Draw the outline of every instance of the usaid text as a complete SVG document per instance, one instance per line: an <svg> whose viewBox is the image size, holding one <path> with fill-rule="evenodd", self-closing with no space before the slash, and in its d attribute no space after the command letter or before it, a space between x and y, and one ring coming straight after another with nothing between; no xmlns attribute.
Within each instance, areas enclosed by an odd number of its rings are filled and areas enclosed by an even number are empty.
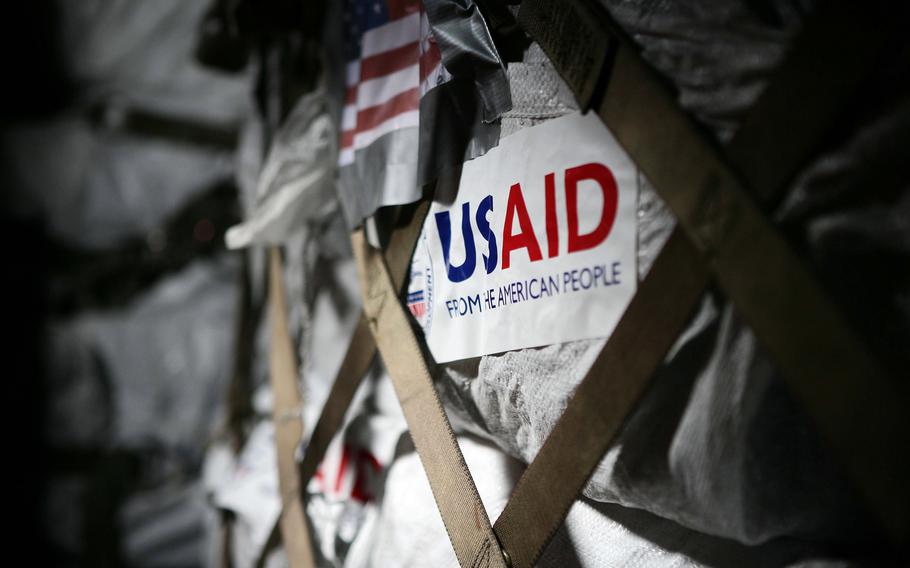
<svg viewBox="0 0 910 568"><path fill-rule="evenodd" d="M441 245L446 274L450 282L457 283L469 279L477 268L477 251L475 233L486 241L488 253L482 255L483 267L488 275L500 265L500 247L501 251L501 270L510 269L513 254L523 251L532 263L543 260L542 243L549 259L560 255L560 237L556 193L556 175L551 172L544 176L545 209L543 218L533 222L525 202L524 191L520 183L511 184L507 198L502 233L498 239L490 224L488 216L494 209L494 197L488 194L480 200L472 217L470 200L463 203L461 209L461 237L465 253L463 262L456 265L451 262L452 232L452 219L448 210L437 212L434 217ZM565 210L567 254L595 248L609 237L617 215L618 189L614 175L606 165L594 162L567 168L564 173ZM579 184L584 181L594 181L602 195L599 221L593 229L582 233L579 226ZM544 228L544 243L539 242L535 228L542 223Z"/></svg>

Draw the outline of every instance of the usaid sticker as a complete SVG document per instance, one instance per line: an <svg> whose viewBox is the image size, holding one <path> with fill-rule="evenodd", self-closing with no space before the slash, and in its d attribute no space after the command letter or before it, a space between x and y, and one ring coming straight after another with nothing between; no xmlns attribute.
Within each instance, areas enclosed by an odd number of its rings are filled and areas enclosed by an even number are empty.
<svg viewBox="0 0 910 568"><path fill-rule="evenodd" d="M510 350L610 335L635 291L637 283L636 250L637 168L596 115L575 113L523 130L501 140L500 145L483 156L464 164L454 203L433 202L413 258L407 300L408 309L422 327L435 360L444 362Z"/></svg>

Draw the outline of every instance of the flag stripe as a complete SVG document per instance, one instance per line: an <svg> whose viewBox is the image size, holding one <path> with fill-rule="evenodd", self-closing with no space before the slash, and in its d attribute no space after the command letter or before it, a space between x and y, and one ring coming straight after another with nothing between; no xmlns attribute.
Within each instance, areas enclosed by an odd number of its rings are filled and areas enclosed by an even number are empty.
<svg viewBox="0 0 910 568"><path fill-rule="evenodd" d="M361 53L361 60L402 46L412 42L419 38L420 22L420 16L417 12L403 18L370 30L363 34Z"/></svg>
<svg viewBox="0 0 910 568"><path fill-rule="evenodd" d="M358 86L357 101L357 106L361 113L370 108L384 104L404 92L419 85L419 65L415 64L380 78L363 82ZM358 114L358 128L361 128L360 117Z"/></svg>
<svg viewBox="0 0 910 568"><path fill-rule="evenodd" d="M353 130L347 130L342 132L341 137L341 144L342 148L353 147L354 138L356 131L352 129Z"/></svg>
<svg viewBox="0 0 910 568"><path fill-rule="evenodd" d="M351 164L354 162L355 152L353 146L348 148L343 148L339 153L338 165L342 166L346 166Z"/></svg>
<svg viewBox="0 0 910 568"><path fill-rule="evenodd" d="M346 89L345 98L345 102L344 100L345 105L355 104L357 100L357 84L355 83L354 85L350 86Z"/></svg>
<svg viewBox="0 0 910 568"><path fill-rule="evenodd" d="M424 53L420 54L419 58L420 74L420 80L421 82L425 81L430 74L437 69L441 62L441 57L438 49L433 46L430 50Z"/></svg>
<svg viewBox="0 0 910 568"><path fill-rule="evenodd" d="M394 131L410 127L415 127L419 126L419 109L414 110L395 115L372 129L356 133L354 147L358 150L365 148L384 135Z"/></svg>
<svg viewBox="0 0 910 568"><path fill-rule="evenodd" d="M360 80L360 60L358 59L347 63L345 69L345 86L347 87L356 86Z"/></svg>
<svg viewBox="0 0 910 568"><path fill-rule="evenodd" d="M362 109L358 112L357 123L357 132L360 133L374 128L384 121L398 114L419 108L419 89L416 87L397 94L381 104Z"/></svg>
<svg viewBox="0 0 910 568"><path fill-rule="evenodd" d="M420 59L420 46L418 41L413 42L370 57L364 58L361 63L361 72L360 81L366 81L379 78L412 65Z"/></svg>
<svg viewBox="0 0 910 568"><path fill-rule="evenodd" d="M389 18L392 20L396 20L404 17L410 14L417 13L422 6L420 0L386 0L386 5L388 9Z"/></svg>
<svg viewBox="0 0 910 568"><path fill-rule="evenodd" d="M357 111L356 105L350 104L343 107L342 114L341 127L342 131L351 130L356 129Z"/></svg>

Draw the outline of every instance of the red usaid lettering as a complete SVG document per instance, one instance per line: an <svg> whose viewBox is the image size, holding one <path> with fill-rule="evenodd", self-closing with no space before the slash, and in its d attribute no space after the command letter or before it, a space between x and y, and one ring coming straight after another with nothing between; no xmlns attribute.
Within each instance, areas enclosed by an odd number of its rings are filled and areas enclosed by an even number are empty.
<svg viewBox="0 0 910 568"><path fill-rule="evenodd" d="M615 221L618 203L618 188L614 177L609 168L602 164L596 163L590 163L567 169L565 175L565 187L568 222L568 253L585 250L596 247L608 237ZM597 182L603 194L603 206L600 220L596 228L589 233L583 235L579 234L578 204L578 183L583 180L592 180Z"/></svg>
<svg viewBox="0 0 910 568"><path fill-rule="evenodd" d="M566 214L568 230L567 240L568 254L597 247L608 238L615 222L618 206L618 188L614 175L606 165L599 163L588 163L566 169L564 176ZM501 243L502 270L510 268L512 253L525 248L530 262L536 262L543 259L537 232L526 204L521 183L515 183L510 187L507 199ZM452 265L450 255L452 240L450 211L440 211L434 215L448 278L452 282L462 282L471 277L477 264L474 231L471 221L471 202L464 202L462 206L462 239L466 257L460 265ZM545 208L543 220L548 259L559 255L559 230L554 172L544 176L544 194ZM584 181L596 182L602 193L603 201L599 219L595 229L581 235L579 225L579 184ZM488 275L498 264L497 240L486 215L494 210L493 195L486 195L478 204L475 223L481 238L487 242L488 255L483 255L484 265ZM518 232L514 232L516 221Z"/></svg>
<svg viewBox="0 0 910 568"><path fill-rule="evenodd" d="M511 186L508 198L505 216L502 244L502 270L509 269L511 252L520 248L527 248L529 257L531 262L541 260L542 256L540 248L535 235L533 226L525 204L520 184L516 183ZM516 234L512 233L513 219L517 213L520 232Z"/></svg>
<svg viewBox="0 0 910 568"><path fill-rule="evenodd" d="M555 200L555 173L549 173L545 175L545 196L546 230L548 250L548 257L552 258L558 255L559 244L558 229Z"/></svg>

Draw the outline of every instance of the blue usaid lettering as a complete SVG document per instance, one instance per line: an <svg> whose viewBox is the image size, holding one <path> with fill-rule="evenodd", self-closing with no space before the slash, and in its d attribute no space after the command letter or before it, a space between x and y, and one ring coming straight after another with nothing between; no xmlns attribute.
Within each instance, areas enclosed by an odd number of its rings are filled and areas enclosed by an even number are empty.
<svg viewBox="0 0 910 568"><path fill-rule="evenodd" d="M567 224L567 252L571 253L590 249L599 245L608 238L617 215L618 189L614 174L605 164L593 162L566 169L564 175L565 200ZM515 182L509 190L501 239L502 271L510 267L512 253L524 248L531 262L543 260L542 252L525 201L521 185ZM436 226L439 234L448 280L454 283L465 281L474 274L477 264L474 229L472 225L470 201L461 206L461 229L465 253L464 261L456 266L449 261L452 238L450 211L444 211L435 213ZM603 194L603 205L597 226L589 232L581 234L579 229L578 198L578 184L586 179L596 182ZM496 236L486 216L494 210L493 195L487 195L478 203L474 218L477 232L487 243L488 254L482 256L484 269L488 275L494 271L499 263L499 249ZM547 173L544 178L545 204L544 224L548 259L559 255L559 229L557 218L555 173Z"/></svg>

